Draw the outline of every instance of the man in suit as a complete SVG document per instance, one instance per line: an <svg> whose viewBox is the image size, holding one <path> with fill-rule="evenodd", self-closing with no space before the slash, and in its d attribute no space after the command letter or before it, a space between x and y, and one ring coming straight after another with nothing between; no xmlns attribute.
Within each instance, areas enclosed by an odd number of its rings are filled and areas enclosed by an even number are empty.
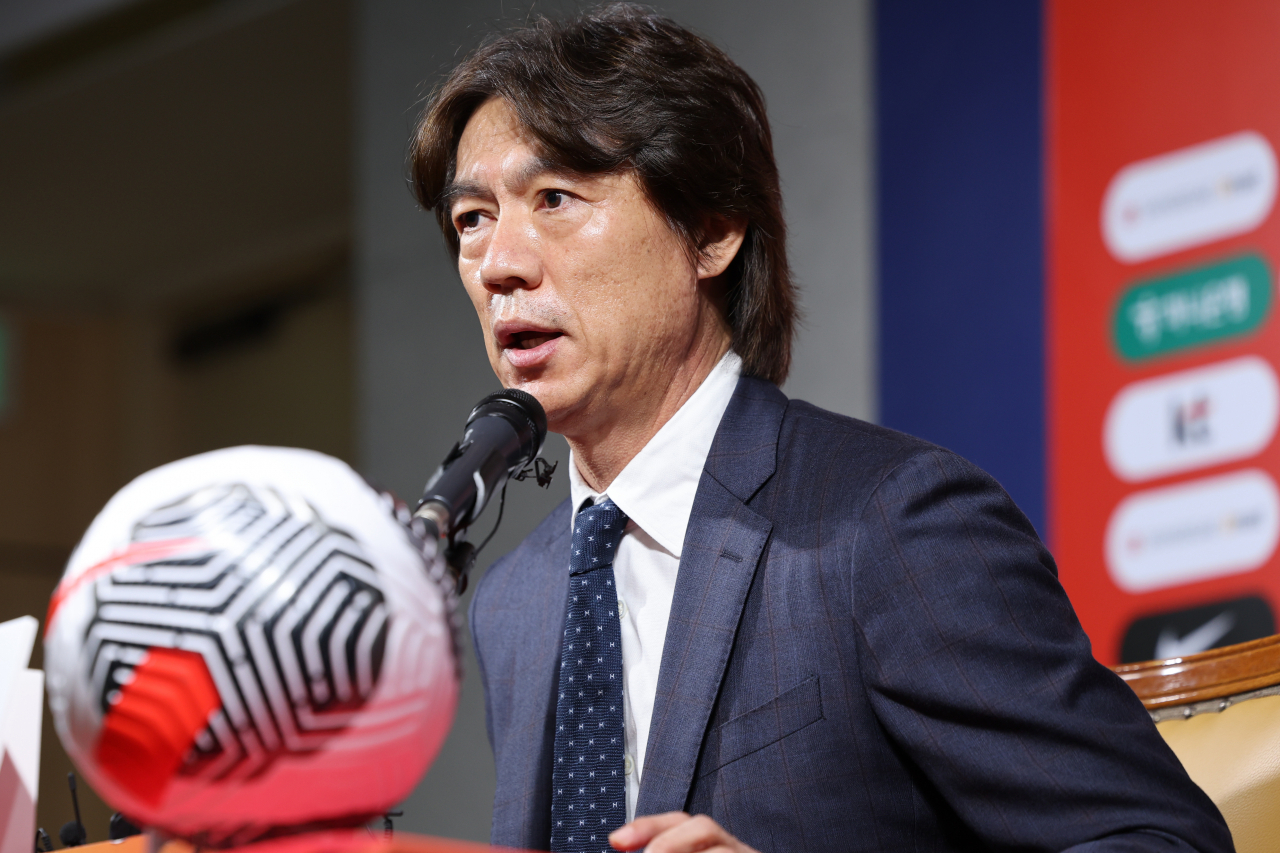
<svg viewBox="0 0 1280 853"><path fill-rule="evenodd" d="M724 53L678 25L637 7L615 6L560 23L542 20L489 42L461 63L435 96L417 131L412 157L418 198L435 211L481 321L490 361L503 384L534 393L570 446L571 497L480 581L470 614L497 768L494 843L558 851L833 850L1231 850L1231 838L1215 807L1187 777L1132 692L1093 658L1045 548L999 485L965 460L926 442L788 399L777 387L786 376L795 313L776 169L760 90Z"/></svg>

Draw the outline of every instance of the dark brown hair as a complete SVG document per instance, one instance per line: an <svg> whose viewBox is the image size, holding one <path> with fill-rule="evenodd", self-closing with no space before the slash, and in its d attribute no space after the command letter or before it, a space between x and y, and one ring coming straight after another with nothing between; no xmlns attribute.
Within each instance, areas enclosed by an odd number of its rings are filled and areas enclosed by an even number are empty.
<svg viewBox="0 0 1280 853"><path fill-rule="evenodd" d="M553 167L582 175L632 170L649 200L693 253L701 249L711 217L742 218L747 222L744 243L725 274L725 303L735 351L743 358L745 373L780 383L787 377L797 307L787 258L779 181L762 93L754 81L719 48L666 18L642 7L620 2L560 22L541 18L519 29L491 38L461 62L434 94L416 130L410 155L412 186L419 201L434 212L455 260L459 249L445 194L455 176L457 144L470 117L488 98L502 97L543 150L538 153Z"/></svg>

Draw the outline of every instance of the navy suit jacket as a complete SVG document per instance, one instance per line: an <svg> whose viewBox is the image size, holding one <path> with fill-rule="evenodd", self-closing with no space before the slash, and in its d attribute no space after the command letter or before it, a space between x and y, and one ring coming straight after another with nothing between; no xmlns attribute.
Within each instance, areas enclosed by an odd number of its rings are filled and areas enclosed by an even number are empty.
<svg viewBox="0 0 1280 853"><path fill-rule="evenodd" d="M677 810L708 814L743 841L763 851L950 851L954 850L1229 851L1233 842L1216 808L1188 777L1127 685L1096 661L1036 531L992 478L955 454L908 436L787 399L772 383L743 377L719 427L696 494L676 583L638 800L639 815ZM551 768L558 666L568 581L570 517L566 500L517 549L493 565L477 587L470 620L485 690L487 725L498 769L492 842L513 847L546 849L549 842Z"/></svg>

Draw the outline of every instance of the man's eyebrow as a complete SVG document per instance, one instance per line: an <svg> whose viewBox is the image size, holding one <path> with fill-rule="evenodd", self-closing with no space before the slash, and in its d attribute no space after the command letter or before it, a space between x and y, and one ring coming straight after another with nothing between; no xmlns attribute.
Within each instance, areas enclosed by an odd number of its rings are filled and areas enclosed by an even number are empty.
<svg viewBox="0 0 1280 853"><path fill-rule="evenodd" d="M466 180L454 180L447 185L441 195L441 203L446 208L450 208L459 198L478 198L488 201L493 200L493 194L477 182Z"/></svg>
<svg viewBox="0 0 1280 853"><path fill-rule="evenodd" d="M555 174L570 178L581 177L578 173L555 164L547 158L538 156L531 158L503 181L509 191L518 193L537 178L547 174ZM476 198L487 201L493 201L494 195L492 191L478 182L463 179L453 181L447 185L441 196L443 205L449 207L460 198Z"/></svg>
<svg viewBox="0 0 1280 853"><path fill-rule="evenodd" d="M504 182L508 190L515 192L520 192L538 177L551 173L569 175L566 170L557 166L544 156L534 156L527 161Z"/></svg>

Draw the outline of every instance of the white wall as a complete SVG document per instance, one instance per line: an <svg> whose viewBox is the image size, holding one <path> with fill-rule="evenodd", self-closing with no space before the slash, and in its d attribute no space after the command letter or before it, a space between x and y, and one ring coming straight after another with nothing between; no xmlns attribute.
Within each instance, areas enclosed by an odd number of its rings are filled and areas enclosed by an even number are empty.
<svg viewBox="0 0 1280 853"><path fill-rule="evenodd" d="M477 323L430 216L416 208L405 182L404 155L408 136L425 90L487 31L523 21L524 9L502 0L478 0L465 4L408 0L359 0L357 7L357 188L356 265L360 368L360 446L362 469L406 498L414 498L429 472L456 439L470 405L497 386L488 368ZM655 5L723 46L763 86L770 108L790 230L790 248L806 315L787 392L834 410L866 418L875 417L872 199L870 2L673 0ZM454 732L430 773L405 806L404 829L487 841L494 778L474 660L470 659ZM512 547L568 490L562 475L549 493L540 493L529 484L513 484L503 528L482 564ZM567 460L563 442L557 438L547 455ZM478 526L487 531L493 510Z"/></svg>
<svg viewBox="0 0 1280 853"><path fill-rule="evenodd" d="M784 391L834 411L866 419L876 418L873 200L871 2L782 2L755 0L670 0L655 4L680 22L719 43L765 91L781 176L789 233L789 256L800 289L805 318L795 346L793 371Z"/></svg>

